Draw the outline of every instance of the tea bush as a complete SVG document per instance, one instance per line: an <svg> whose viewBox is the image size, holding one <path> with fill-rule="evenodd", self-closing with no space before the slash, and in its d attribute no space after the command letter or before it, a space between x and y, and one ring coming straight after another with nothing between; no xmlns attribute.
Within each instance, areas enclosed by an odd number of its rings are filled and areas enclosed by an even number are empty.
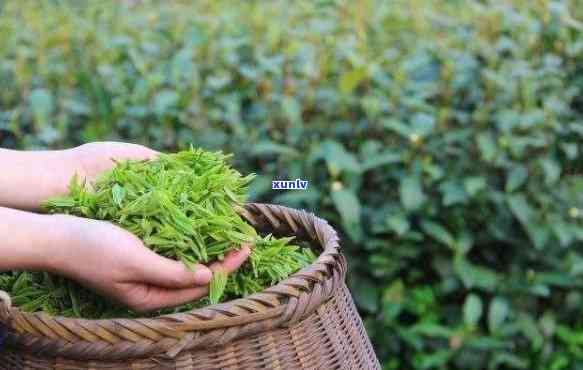
<svg viewBox="0 0 583 370"><path fill-rule="evenodd" d="M87 2L3 2L0 22L0 145L21 148L56 148L96 140L109 139L139 142L161 150L176 150L190 145L235 152L235 168L260 174L251 187L253 199L310 209L332 222L343 235L343 245L350 261L349 282L384 369L583 369L583 176L583 3L579 0L518 0L306 1L204 1L195 2ZM272 179L309 179L308 191L271 191Z"/></svg>

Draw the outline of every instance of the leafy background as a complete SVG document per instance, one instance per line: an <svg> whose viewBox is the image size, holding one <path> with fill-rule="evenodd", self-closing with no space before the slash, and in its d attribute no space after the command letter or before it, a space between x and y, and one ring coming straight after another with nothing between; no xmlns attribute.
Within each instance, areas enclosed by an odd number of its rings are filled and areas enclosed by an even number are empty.
<svg viewBox="0 0 583 370"><path fill-rule="evenodd" d="M349 283L384 369L583 369L583 176L583 1L517 0L305 1L124 1L85 2L53 1L5 1L0 3L0 146L16 148L63 148L94 140L125 140L172 152L189 144L236 153L237 168L260 174L252 189L253 199L309 209L332 222L343 235L343 246L350 259ZM271 179L309 179L309 191L270 191Z"/></svg>

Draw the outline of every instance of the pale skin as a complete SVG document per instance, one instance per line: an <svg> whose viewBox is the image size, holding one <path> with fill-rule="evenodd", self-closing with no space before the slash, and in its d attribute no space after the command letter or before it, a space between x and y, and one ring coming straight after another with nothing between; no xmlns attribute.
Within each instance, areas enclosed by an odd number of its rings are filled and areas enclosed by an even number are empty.
<svg viewBox="0 0 583 370"><path fill-rule="evenodd" d="M69 180L75 174L91 183L100 173L114 166L112 159L154 159L158 153L143 146L123 143L104 142L87 144L69 150L26 152L0 149L0 271L20 270L45 271L65 276L134 310L144 312L176 306L196 300L208 294L208 287L213 271L220 270L230 273L236 270L247 258L250 252L249 245L244 245L240 250L229 253L222 262L207 266L199 264L192 273L182 263L162 257L151 251L134 235L111 223L64 215L50 215L38 213L42 201L53 196L66 194Z"/></svg>

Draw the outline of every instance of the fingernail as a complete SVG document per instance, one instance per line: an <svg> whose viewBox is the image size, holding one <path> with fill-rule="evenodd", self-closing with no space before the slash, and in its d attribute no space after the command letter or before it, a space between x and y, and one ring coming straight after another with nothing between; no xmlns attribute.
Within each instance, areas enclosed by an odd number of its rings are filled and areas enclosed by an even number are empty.
<svg viewBox="0 0 583 370"><path fill-rule="evenodd" d="M199 285L205 285L209 283L211 281L212 277L212 273L210 269L206 266L204 265L198 264L194 273L195 277L195 283Z"/></svg>
<svg viewBox="0 0 583 370"><path fill-rule="evenodd" d="M241 244L241 247L238 249L233 249L227 252L226 256L246 255L249 254L250 250L249 244L243 243L245 244Z"/></svg>
<svg viewBox="0 0 583 370"><path fill-rule="evenodd" d="M248 244L242 244L240 249L238 250L234 250L230 252L230 255L237 256L248 256L250 253L250 248Z"/></svg>
<svg viewBox="0 0 583 370"><path fill-rule="evenodd" d="M250 254L251 250L251 248L250 244L243 244L241 248L242 253L246 254L246 255Z"/></svg>

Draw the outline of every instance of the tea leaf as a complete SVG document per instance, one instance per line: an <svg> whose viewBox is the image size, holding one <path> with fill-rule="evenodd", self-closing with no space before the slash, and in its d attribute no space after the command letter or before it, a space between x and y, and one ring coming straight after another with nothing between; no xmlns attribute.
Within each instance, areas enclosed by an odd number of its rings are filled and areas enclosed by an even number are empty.
<svg viewBox="0 0 583 370"><path fill-rule="evenodd" d="M212 305L218 303L224 292L227 284L227 280L228 276L224 271L219 270L214 272L210 284L210 289L209 298Z"/></svg>

